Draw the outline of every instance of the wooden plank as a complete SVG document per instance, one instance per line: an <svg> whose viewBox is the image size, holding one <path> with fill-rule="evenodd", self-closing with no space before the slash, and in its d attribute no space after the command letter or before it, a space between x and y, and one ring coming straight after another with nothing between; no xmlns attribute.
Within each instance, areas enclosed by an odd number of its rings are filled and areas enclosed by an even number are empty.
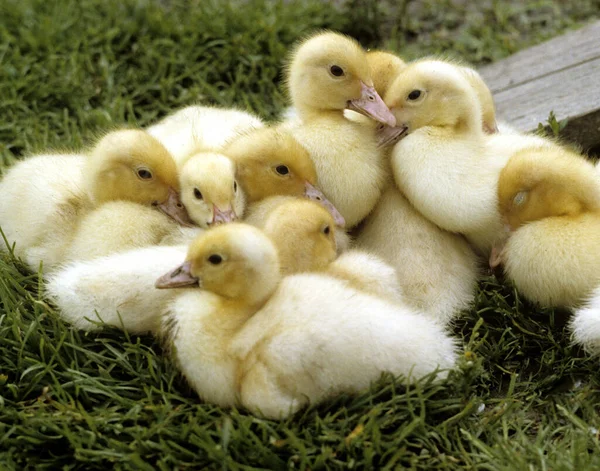
<svg viewBox="0 0 600 471"><path fill-rule="evenodd" d="M551 110L555 113L557 120L568 119L568 124L563 132L565 137L578 143L586 150L600 144L600 22L596 22L588 26L518 53L508 58L483 68L480 72L492 90L496 102L498 118L523 131L530 131L536 129L539 123L546 123Z"/></svg>
<svg viewBox="0 0 600 471"><path fill-rule="evenodd" d="M482 69L481 74L491 90L495 92L552 74L581 64L588 61L600 58L600 20L580 29L552 39L541 44L519 52L505 59L492 64Z"/></svg>

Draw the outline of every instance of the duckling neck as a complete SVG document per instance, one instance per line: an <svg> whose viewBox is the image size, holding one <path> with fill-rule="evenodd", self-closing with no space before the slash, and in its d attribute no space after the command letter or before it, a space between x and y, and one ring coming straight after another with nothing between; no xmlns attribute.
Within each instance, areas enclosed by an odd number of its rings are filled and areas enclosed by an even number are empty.
<svg viewBox="0 0 600 471"><path fill-rule="evenodd" d="M320 119L324 118L331 119L344 119L343 114L343 110L337 109L323 109L311 106L297 104L296 107L298 114L302 121L308 121L319 118Z"/></svg>

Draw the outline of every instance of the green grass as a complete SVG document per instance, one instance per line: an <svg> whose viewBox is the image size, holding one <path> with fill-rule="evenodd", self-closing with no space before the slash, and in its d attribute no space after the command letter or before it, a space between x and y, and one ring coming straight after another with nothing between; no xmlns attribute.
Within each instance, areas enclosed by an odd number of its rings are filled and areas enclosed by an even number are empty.
<svg viewBox="0 0 600 471"><path fill-rule="evenodd" d="M408 390L387 377L357 398L341 397L281 423L254 418L241 411L226 411L200 402L150 337L127 337L113 329L94 335L72 330L43 299L41 279L8 256L0 256L0 469L249 469L253 467L272 469L379 468L519 470L524 469L598 469L600 465L599 419L600 385L598 363L570 344L566 313L540 310L521 301L513 289L491 276L481 282L476 307L456 323L455 332L466 348L457 373L444 385L421 384ZM366 45L392 48L409 58L432 53L446 53L480 66L600 16L599 1L579 1L403 2L348 1L337 6L315 0L283 4L254 0L234 4L208 1L4 0L0 5L0 167L44 148L78 148L103 130L123 123L144 125L173 109L196 101L246 107L273 119L286 103L281 86L281 66L290 45L315 28L327 27L353 34Z"/></svg>

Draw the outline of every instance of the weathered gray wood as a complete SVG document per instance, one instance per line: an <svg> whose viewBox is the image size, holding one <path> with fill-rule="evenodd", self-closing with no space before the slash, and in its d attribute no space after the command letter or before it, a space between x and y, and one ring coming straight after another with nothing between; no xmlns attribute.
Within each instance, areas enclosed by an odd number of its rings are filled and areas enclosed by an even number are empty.
<svg viewBox="0 0 600 471"><path fill-rule="evenodd" d="M480 72L494 94L499 119L507 122L518 129L525 131L536 129L539 123L545 123L552 110L558 120L568 119L569 123L564 131L565 138L575 141L587 149L600 143L600 22L596 22L581 29L553 39L547 42L520 52L508 58L483 68Z"/></svg>

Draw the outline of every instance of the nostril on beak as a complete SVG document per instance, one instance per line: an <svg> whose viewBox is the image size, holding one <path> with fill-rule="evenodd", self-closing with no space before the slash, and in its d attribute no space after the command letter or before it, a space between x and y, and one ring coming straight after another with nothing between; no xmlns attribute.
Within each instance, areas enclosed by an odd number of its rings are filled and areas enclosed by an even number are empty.
<svg viewBox="0 0 600 471"><path fill-rule="evenodd" d="M369 101L374 101L375 99L376 98L372 95L369 95L368 97Z"/></svg>
<svg viewBox="0 0 600 471"><path fill-rule="evenodd" d="M177 203L177 208L181 209L183 208L183 204L181 203Z"/></svg>

